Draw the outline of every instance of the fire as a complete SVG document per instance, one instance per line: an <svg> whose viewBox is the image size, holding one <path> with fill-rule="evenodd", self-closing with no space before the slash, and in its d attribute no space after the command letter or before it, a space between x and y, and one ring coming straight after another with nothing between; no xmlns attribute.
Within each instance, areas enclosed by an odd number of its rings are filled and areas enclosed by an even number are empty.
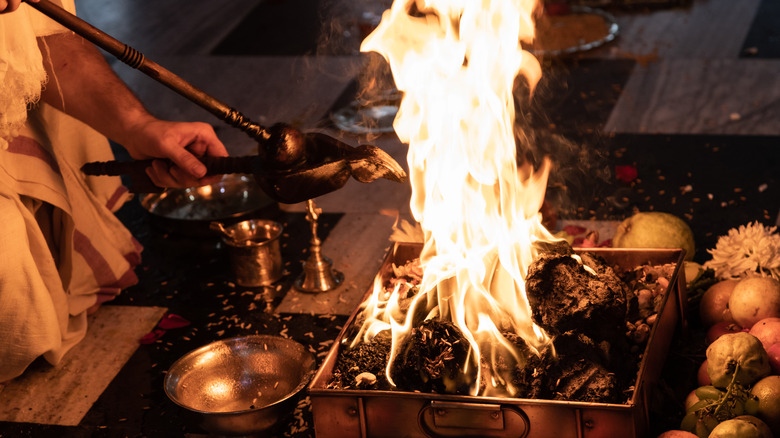
<svg viewBox="0 0 780 438"><path fill-rule="evenodd" d="M397 86L404 95L393 127L401 140L409 144L408 160L412 187L411 211L423 229L425 240L421 256L423 274L419 290L405 313L399 304L400 287L388 295L379 281L363 312L366 321L354 342L367 341L381 331L391 330L393 342L386 375L393 384L390 364L412 329L414 316L451 321L462 333L471 348L464 367L471 395L514 394L509 378L500 374L495 363L500 356L524 361L501 332L509 331L520 335L532 349L540 350L551 345L549 337L533 322L524 287L527 270L536 255L535 242L557 240L542 226L540 213L551 163L547 160L536 170L528 163L518 166L515 142L513 85L516 77L522 74L532 90L542 75L538 60L521 46L534 40L533 14L537 0L396 0L361 46L361 51L376 51L388 60Z"/></svg>

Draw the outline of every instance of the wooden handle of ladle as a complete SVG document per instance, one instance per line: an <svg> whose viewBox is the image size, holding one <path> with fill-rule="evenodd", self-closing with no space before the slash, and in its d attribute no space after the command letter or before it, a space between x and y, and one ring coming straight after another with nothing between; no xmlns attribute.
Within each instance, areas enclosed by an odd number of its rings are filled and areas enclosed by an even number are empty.
<svg viewBox="0 0 780 438"><path fill-rule="evenodd" d="M244 131L260 143L264 142L268 136L266 128L256 124L248 119L243 114L192 85L180 77L151 60L135 49L123 43L55 4L47 0L26 3L50 18L111 54L124 63L165 85L174 91L210 112L227 123Z"/></svg>
<svg viewBox="0 0 780 438"><path fill-rule="evenodd" d="M205 166L207 170L206 175L217 175L237 173L252 174L259 170L256 166L256 161L259 160L258 156L231 156L225 157L203 156L198 158ZM110 176L125 175L140 175L145 173L146 168L150 167L155 159L146 159L144 160L90 162L83 165L81 169L86 175L106 175ZM171 160L162 160L167 162L172 166Z"/></svg>

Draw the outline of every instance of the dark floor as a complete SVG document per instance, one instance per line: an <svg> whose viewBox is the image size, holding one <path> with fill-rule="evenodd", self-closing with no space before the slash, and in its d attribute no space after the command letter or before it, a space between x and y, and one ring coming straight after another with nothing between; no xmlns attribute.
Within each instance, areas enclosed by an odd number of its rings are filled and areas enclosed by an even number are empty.
<svg viewBox="0 0 780 438"><path fill-rule="evenodd" d="M696 260L707 260L707 251L729 229L755 220L773 226L779 211L780 127L775 135L632 132L603 132L634 71L645 68L642 59L619 56L545 60L545 79L539 88L537 105L545 111L528 108L528 121L559 158L560 170L550 180L566 190L550 190L562 219L621 220L635 211L663 210L684 218L692 225L697 243ZM115 304L164 306L193 323L189 326L165 332L159 340L141 346L77 427L0 422L0 437L153 437L200 436L206 433L165 396L162 387L164 372L180 355L214 340L249 334L283 334L307 346L320 360L348 317L342 313L280 313L275 310L301 269L300 263L308 246L309 229L303 213L270 206L258 215L279 220L287 227L283 250L287 273L277 286L268 290L241 288L234 284L223 248L215 236L195 239L161 227L135 203L130 203L119 214L146 248L143 265L138 269L140 283L124 292ZM318 43L317 32L334 31L319 20L322 12L314 0L260 2L245 12L244 18L233 17L235 25L206 52L221 56L297 56L315 53ZM776 2L764 0L738 47L753 48L742 57L776 59L779 54L776 27L780 17ZM691 338L678 337L669 361L676 367L666 371L667 385L660 393L680 397L696 368L688 347ZM310 406L303 404L278 432L278 436L314 437ZM677 406L667 398L666 412L656 414L651 434L675 427ZM321 236L324 240L352 212L332 209L321 217ZM626 184L614 177L615 165L634 165L639 178ZM275 17L286 17L289 10L296 11L298 19L289 22ZM341 99L350 100L351 88L346 87ZM579 166L587 156L588 167Z"/></svg>

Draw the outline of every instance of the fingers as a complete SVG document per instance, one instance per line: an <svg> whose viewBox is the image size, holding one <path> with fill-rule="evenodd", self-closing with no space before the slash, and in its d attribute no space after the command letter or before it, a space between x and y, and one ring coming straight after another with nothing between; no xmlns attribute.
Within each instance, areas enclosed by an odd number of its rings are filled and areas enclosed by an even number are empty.
<svg viewBox="0 0 780 438"><path fill-rule="evenodd" d="M219 176L212 176L201 178L194 177L190 173L175 165L170 165L167 160L154 160L149 168L146 169L146 173L154 184L160 187L173 188L184 188L200 186L213 183L219 181Z"/></svg>
<svg viewBox="0 0 780 438"><path fill-rule="evenodd" d="M216 183L221 179L222 175L197 176L168 160L159 159L153 161L151 166L146 169L146 173L154 184L159 187L170 188L183 188L196 187ZM206 167L200 164L204 169ZM192 158L197 161L195 157Z"/></svg>
<svg viewBox="0 0 780 438"><path fill-rule="evenodd" d="M22 0L0 0L0 13L6 13L15 11L20 5ZM33 0L36 1L38 0Z"/></svg>
<svg viewBox="0 0 780 438"><path fill-rule="evenodd" d="M171 169L174 170L185 173L185 175L197 179L204 177L207 171L206 166L197 159L194 155L183 148L176 150L171 154L170 158L176 166Z"/></svg>
<svg viewBox="0 0 780 438"><path fill-rule="evenodd" d="M201 122L173 122L158 120L154 120L142 125L141 129L133 130L137 134L129 145L128 150L133 158L139 159L150 158L156 158L151 166L146 169L146 173L155 185L162 187L191 187L210 184L219 180L219 176L213 177L205 177L207 170L206 166L199 160L199 156L228 156L227 150L219 139L211 126Z"/></svg>
<svg viewBox="0 0 780 438"><path fill-rule="evenodd" d="M197 134L192 140L187 149L197 156L207 155L212 156L228 156L227 150L216 134L212 127L205 123L195 122L192 123L193 129Z"/></svg>
<svg viewBox="0 0 780 438"><path fill-rule="evenodd" d="M195 122L197 123L188 123L176 126L183 131L175 145L171 145L169 157L179 169L189 174L190 177L197 179L203 178L207 172L206 168L197 157L206 155L211 156L228 156L227 152L223 144L217 137L212 128L208 124Z"/></svg>

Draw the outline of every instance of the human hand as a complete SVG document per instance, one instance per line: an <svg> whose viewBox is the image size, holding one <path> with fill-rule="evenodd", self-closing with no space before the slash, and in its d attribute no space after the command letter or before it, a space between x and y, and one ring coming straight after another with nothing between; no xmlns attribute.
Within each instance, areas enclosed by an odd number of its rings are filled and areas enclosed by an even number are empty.
<svg viewBox="0 0 780 438"><path fill-rule="evenodd" d="M132 138L123 145L134 159L167 158L173 162L172 167L166 160L154 160L146 172L154 184L161 187L176 187L181 188L198 186L216 182L221 176L204 177L207 169L196 157L205 156L228 156L227 151L209 124L198 122L174 122L152 119L139 125L133 132Z"/></svg>
<svg viewBox="0 0 780 438"><path fill-rule="evenodd" d="M110 139L125 147L133 159L167 159L154 160L146 172L153 183L160 187L176 187L183 188L213 183L219 180L219 176L204 178L206 167L196 158L203 156L228 156L227 151L209 124L198 122L180 122L164 121L153 116L111 68L97 48L76 34L62 33L41 38L39 42L42 52L49 55L43 65L50 77L58 79L49 83L42 91L40 100L85 123Z"/></svg>
<svg viewBox="0 0 780 438"><path fill-rule="evenodd" d="M0 14L11 12L15 11L20 5L22 0L0 0ZM32 2L37 2L40 0L26 0Z"/></svg>

